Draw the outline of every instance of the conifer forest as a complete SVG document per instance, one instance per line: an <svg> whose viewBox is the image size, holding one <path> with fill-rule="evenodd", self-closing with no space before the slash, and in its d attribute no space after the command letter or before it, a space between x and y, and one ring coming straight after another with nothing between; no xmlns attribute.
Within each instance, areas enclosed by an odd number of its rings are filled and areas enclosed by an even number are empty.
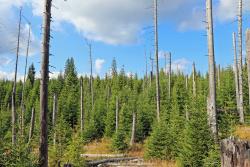
<svg viewBox="0 0 250 167"><path fill-rule="evenodd" d="M52 0L39 0L42 4L41 23L39 62L37 67L31 59L33 36L32 29L33 23L28 21L29 17L25 7L18 8L15 17L17 22L13 56L13 62L9 67L13 73L10 78L0 78L0 167L68 167L97 166L194 167L250 167L250 94L250 31L247 27L248 23L244 21L244 6L250 5L248 0L233 0L237 12L236 19L232 24L236 26L235 32L230 32L230 47L225 49L231 51L232 55L223 55L225 59L229 59L231 63L226 66L216 62L217 56L216 51L221 49L215 43L216 35L223 39L223 34L215 33L216 29L214 18L216 0L204 0L202 8L206 10L203 22L205 26L204 33L206 53L206 62L207 68L201 69L199 55L193 58L189 72L185 72L174 63L175 57L174 50L162 53L160 47L164 45L159 38L167 38L173 40L166 34L162 35L161 22L163 16L159 11L163 2L172 4L167 0L150 0L150 11L152 38L152 50L145 48L145 52L140 55L142 61L136 63L143 66L142 73L131 72L114 56L108 63L108 69L101 75L95 74L95 45L86 35L82 40L82 46L87 55L84 59L87 73L83 75L78 66L81 62L76 57L68 55L67 59L61 61L60 53L52 52L53 41L62 40L53 35L53 10L60 10L54 5ZM53 58L64 67L55 77L53 73L54 66L51 62ZM74 0L61 0L64 6L70 5ZM0 12L2 4L9 4L7 0L0 0ZM0 33L5 31L2 25L0 16ZM21 47L25 47L24 56L21 56ZM26 25L27 32L22 30L22 25ZM182 43L177 48L182 50ZM0 66L3 64L0 56ZM26 65L20 65L21 60ZM92 11L97 15L99 11ZM0 41L0 55L2 46ZM122 3L127 0L118 0ZM24 35L26 40L21 40ZM23 77L17 77L21 73ZM130 62L135 63L131 58ZM64 52L64 48L59 49Z"/></svg>

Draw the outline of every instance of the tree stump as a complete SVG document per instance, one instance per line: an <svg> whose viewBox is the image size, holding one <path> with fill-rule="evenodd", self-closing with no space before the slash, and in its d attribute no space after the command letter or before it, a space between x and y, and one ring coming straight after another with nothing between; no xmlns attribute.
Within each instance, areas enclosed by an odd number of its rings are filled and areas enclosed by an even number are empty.
<svg viewBox="0 0 250 167"><path fill-rule="evenodd" d="M250 167L250 142L248 141L244 141L239 139L233 138L230 138L222 140L221 145L221 166L224 167Z"/></svg>

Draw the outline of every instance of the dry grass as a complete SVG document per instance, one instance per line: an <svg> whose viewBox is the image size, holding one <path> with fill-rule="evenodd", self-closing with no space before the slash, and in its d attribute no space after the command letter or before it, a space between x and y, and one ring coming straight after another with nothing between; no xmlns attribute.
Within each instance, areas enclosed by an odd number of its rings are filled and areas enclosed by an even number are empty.
<svg viewBox="0 0 250 167"><path fill-rule="evenodd" d="M88 154L115 154L111 149L111 140L106 138L103 138L103 139L92 142L88 144L84 147L85 149L85 153ZM142 144L136 144L132 147L134 148L129 149L125 154L130 157L139 157L143 158L144 156L144 145ZM149 164L146 166L159 167L176 167L176 163L172 161L156 160L147 160L146 159L145 164Z"/></svg>
<svg viewBox="0 0 250 167"><path fill-rule="evenodd" d="M246 140L250 140L250 126L242 125L238 126L237 125L235 132L235 136L239 137L241 139Z"/></svg>
<svg viewBox="0 0 250 167"><path fill-rule="evenodd" d="M90 143L85 146L84 147L85 153L92 154L108 154L112 153L111 146L111 141L110 139L102 138L104 139L97 140Z"/></svg>

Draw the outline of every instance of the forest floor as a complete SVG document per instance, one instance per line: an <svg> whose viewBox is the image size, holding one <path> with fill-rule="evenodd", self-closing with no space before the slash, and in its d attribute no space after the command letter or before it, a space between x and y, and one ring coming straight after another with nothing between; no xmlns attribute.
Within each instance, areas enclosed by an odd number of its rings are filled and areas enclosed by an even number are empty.
<svg viewBox="0 0 250 167"><path fill-rule="evenodd" d="M235 132L235 136L241 139L245 140L249 140L250 142L250 126L248 125L239 125L238 127L237 125Z"/></svg>
<svg viewBox="0 0 250 167"><path fill-rule="evenodd" d="M176 167L176 166L175 162L171 161L157 160L144 160L144 148L143 144L137 144L132 148L134 149L130 149L126 152L124 154L125 157L137 157L143 160L143 164L142 166L168 167ZM83 154L96 154L115 155L113 156L118 155L120 154L112 151L111 146L111 140L109 139L104 139L106 138L98 140L97 140L90 143L85 146L84 147L85 153Z"/></svg>

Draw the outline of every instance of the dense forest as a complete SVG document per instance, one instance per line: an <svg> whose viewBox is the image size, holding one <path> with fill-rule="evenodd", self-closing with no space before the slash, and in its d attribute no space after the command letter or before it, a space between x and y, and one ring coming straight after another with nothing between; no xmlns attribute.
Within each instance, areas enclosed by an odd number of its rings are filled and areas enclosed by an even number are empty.
<svg viewBox="0 0 250 167"><path fill-rule="evenodd" d="M114 59L111 65L111 72L107 74L104 78L97 77L93 78L93 92L94 100L92 104L90 78L86 76L79 78L74 63L74 59L70 58L66 62L64 71L55 79L50 79L49 84L48 98L49 148L49 165L54 167L58 160L65 162L69 161L80 165L81 161L80 154L82 150L81 144L105 137L112 139L112 148L117 151L125 151L134 145L134 143L145 143L146 150L145 155L148 158L171 159L177 160L184 166L219 166L220 160L219 156L218 145L214 144L212 136L207 123L207 111L206 111L208 87L208 74L203 75L195 71L188 76L179 71L171 73L171 80L169 77L169 73L165 73L163 69L160 72L160 84L161 90L160 94L161 104L160 122L156 120L155 103L155 75L147 76L140 78L136 75L127 76L124 68L117 72L117 61ZM25 112L24 117L24 133L20 134L20 119L18 116L18 122L17 147L11 147L11 92L13 82L3 80L0 82L1 92L1 112L0 116L1 136L1 164L16 166L32 166L37 163L36 155L39 138L39 88L40 80L35 78L36 71L31 64L28 71L27 81L25 86L24 95ZM217 94L219 140L231 136L235 126L239 121L236 103L234 78L232 66L221 69L217 68L217 75L218 81L216 86ZM22 88L23 84L20 80L17 84L16 103L18 115L20 115L21 111ZM248 90L247 81L243 80L243 85L245 101L244 102L244 108L248 111ZM244 78L247 78L246 65L244 65ZM135 119L135 128L133 132L133 119Z"/></svg>
<svg viewBox="0 0 250 167"><path fill-rule="evenodd" d="M73 57L67 59L63 71L55 78L49 77L51 65L49 63L50 52L51 0L45 0L43 24L42 43L41 69L35 69L33 63L27 68L30 39L30 28L26 57L25 74L23 79L17 81L17 73L19 50L20 27L22 16L21 9L20 14L18 38L14 80L0 79L0 166L6 167L13 166L27 167L38 166L43 167L52 166L86 166L90 164L90 160L86 158L85 152L89 153L89 144L104 141L110 141L108 152L114 154L123 153L128 155L140 147L142 154L139 156L147 161L153 160L174 162L175 166L188 167L213 167L226 166L227 162L221 162L221 154L224 150L220 142L224 139L232 139L239 127L246 126L250 123L249 111L250 103L250 61L249 57L250 31L246 33L247 59L243 62L242 13L242 0L239 0L238 31L238 40L236 44L236 34L233 33L234 64L227 67L222 67L215 63L214 46L212 4L211 0L206 1L208 52L208 62L209 66L207 74L197 71L195 61L192 66L192 73L186 74L180 70L172 70L171 53L165 53L165 68L159 68L158 31L158 9L157 0L153 0L154 32L154 59L146 57L145 67L145 74L140 76L135 73L128 73L126 68L114 58L110 65L110 70L103 76L93 76L92 68L91 45L88 41L90 61L90 75L83 76L79 74ZM232 158L230 151L225 154L232 160L231 164L240 161L246 161L236 156L245 153L243 149L236 147L239 149L233 152ZM149 68L148 62L154 60Z"/></svg>

